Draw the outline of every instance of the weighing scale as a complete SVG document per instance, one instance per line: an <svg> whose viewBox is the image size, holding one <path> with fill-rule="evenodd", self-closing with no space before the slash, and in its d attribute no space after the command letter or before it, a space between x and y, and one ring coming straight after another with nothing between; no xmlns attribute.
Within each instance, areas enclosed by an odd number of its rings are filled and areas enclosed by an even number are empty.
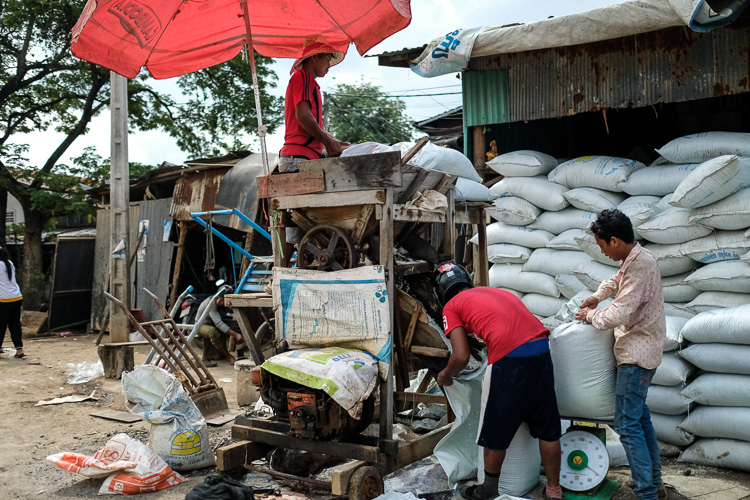
<svg viewBox="0 0 750 500"><path fill-rule="evenodd" d="M586 424L574 423L560 439L562 453L561 462L560 483L564 491L564 500L584 499L589 500L610 500L619 488L621 484L606 477L609 467L609 454L606 447L606 430L595 424Z"/></svg>

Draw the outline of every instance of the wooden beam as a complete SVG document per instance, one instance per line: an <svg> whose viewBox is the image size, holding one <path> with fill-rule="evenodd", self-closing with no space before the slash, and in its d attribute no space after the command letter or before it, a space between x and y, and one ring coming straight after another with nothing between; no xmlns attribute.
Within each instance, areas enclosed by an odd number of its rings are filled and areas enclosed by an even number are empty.
<svg viewBox="0 0 750 500"><path fill-rule="evenodd" d="M396 221L405 221L421 223L432 223L437 222L444 223L446 220L446 215L443 213L420 210L413 207L408 207L404 205L394 205L394 214L393 219Z"/></svg>
<svg viewBox="0 0 750 500"><path fill-rule="evenodd" d="M397 151L358 156L331 158L308 161L300 164L300 172L325 171L325 191L328 193L344 191L354 191L366 189L392 187L402 187L401 162L401 154Z"/></svg>
<svg viewBox="0 0 750 500"><path fill-rule="evenodd" d="M277 174L257 177L256 181L258 189L258 197L263 198L282 196L307 194L323 192L326 188L325 184L324 173L322 170L281 174Z"/></svg>
<svg viewBox="0 0 750 500"><path fill-rule="evenodd" d="M351 477L358 468L369 464L363 461L355 461L353 462L343 464L332 469L332 486L331 491L333 495L342 496L347 495L349 490L349 482Z"/></svg>
<svg viewBox="0 0 750 500"><path fill-rule="evenodd" d="M414 403L443 404L448 404L447 398L443 395L431 394L422 394L410 392L394 392L393 396L396 401L402 401Z"/></svg>
<svg viewBox="0 0 750 500"><path fill-rule="evenodd" d="M245 293L243 294L228 294L224 296L225 303L228 307L239 308L247 307L250 308L259 308L263 307L268 308L273 308L273 299L272 295L265 293Z"/></svg>
<svg viewBox="0 0 750 500"><path fill-rule="evenodd" d="M411 148L401 160L402 165L406 165L429 141L429 138L426 136L418 140L414 147Z"/></svg>
<svg viewBox="0 0 750 500"><path fill-rule="evenodd" d="M179 233L177 247L177 251L174 266L174 270L172 278L171 290L169 297L169 307L173 307L178 295L179 278L181 274L181 270L187 234L187 222L183 221L179 221Z"/></svg>
<svg viewBox="0 0 750 500"><path fill-rule="evenodd" d="M478 245L475 245L474 252L475 257L474 262L474 270L475 272L474 279L476 286L489 286L489 267L487 251L487 239L486 224L484 220L477 224L478 241Z"/></svg>
<svg viewBox="0 0 750 500"><path fill-rule="evenodd" d="M382 209L382 215L379 225L380 246L379 255L379 262L385 268L387 293L389 298L394 297L395 286L393 235L393 189L386 189L384 203ZM391 351L385 380L380 381L380 440L392 440L394 411L394 404L392 396L393 390L393 351ZM394 306L394 300L388 299L391 336L395 325ZM390 464L394 460L390 456L387 460Z"/></svg>
<svg viewBox="0 0 750 500"><path fill-rule="evenodd" d="M430 432L411 442L405 443L401 443L399 446L395 469L389 471L397 470L433 454L435 446L449 431L452 425L446 425Z"/></svg>
<svg viewBox="0 0 750 500"><path fill-rule="evenodd" d="M261 347L255 335L254 329L252 327L247 312L247 308L233 308L233 311L236 313L241 332L247 346L254 361L257 366L261 366L265 360Z"/></svg>
<svg viewBox="0 0 750 500"><path fill-rule="evenodd" d="M264 458L271 447L270 445L243 440L236 443L233 443L218 449L216 459L218 472L225 472L235 469L242 468L246 465L256 460Z"/></svg>
<svg viewBox="0 0 750 500"><path fill-rule="evenodd" d="M281 210L302 208L333 207L347 206L369 204L383 204L385 201L385 192L382 190L365 190L367 191L343 192L290 196L286 196L275 198L271 198L270 202L272 210Z"/></svg>
<svg viewBox="0 0 750 500"><path fill-rule="evenodd" d="M476 170L480 172L486 168L486 164L485 147L486 149L484 130L484 125L472 126L473 148L473 164Z"/></svg>
<svg viewBox="0 0 750 500"><path fill-rule="evenodd" d="M430 357L446 358L450 358L450 351L446 349L435 348L431 347L421 346L411 346L410 351L414 354L422 355Z"/></svg>

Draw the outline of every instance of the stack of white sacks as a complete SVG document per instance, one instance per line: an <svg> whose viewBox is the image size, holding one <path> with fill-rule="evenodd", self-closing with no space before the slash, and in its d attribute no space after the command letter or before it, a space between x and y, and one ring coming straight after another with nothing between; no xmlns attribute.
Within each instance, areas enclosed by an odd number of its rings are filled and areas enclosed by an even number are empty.
<svg viewBox="0 0 750 500"><path fill-rule="evenodd" d="M656 256L662 278L668 332L663 363L657 370L648 400L658 440L682 448L681 460L750 471L750 188L750 150L750 133L709 132L675 139L659 150L661 157L649 167L631 159L597 156L577 158L558 165L553 157L534 151L520 151L499 155L488 166L505 177L490 188L496 198L489 214L496 221L487 228L490 285L514 292L552 332L551 343L561 415L611 421L614 409L614 360L604 354L612 347L611 335L585 331L586 325L563 323L564 314L593 293L601 282L617 274L619 264L602 255L588 229L600 210L618 208L632 220L637 240ZM726 323L734 325L733 333L727 333Z"/></svg>

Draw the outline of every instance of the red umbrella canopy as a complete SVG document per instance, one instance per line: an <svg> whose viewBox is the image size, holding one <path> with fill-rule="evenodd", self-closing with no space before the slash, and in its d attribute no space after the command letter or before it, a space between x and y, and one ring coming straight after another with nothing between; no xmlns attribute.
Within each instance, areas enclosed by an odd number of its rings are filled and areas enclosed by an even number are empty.
<svg viewBox="0 0 750 500"><path fill-rule="evenodd" d="M135 77L144 65L156 79L174 77L227 61L238 54L248 37L241 0L89 0L72 33L72 52L76 57L98 64L129 78ZM411 18L410 0L247 0L253 47L263 56L279 58L295 58L300 57L305 37L321 33L335 50L346 53L349 44L353 42L361 55L379 42L409 25Z"/></svg>

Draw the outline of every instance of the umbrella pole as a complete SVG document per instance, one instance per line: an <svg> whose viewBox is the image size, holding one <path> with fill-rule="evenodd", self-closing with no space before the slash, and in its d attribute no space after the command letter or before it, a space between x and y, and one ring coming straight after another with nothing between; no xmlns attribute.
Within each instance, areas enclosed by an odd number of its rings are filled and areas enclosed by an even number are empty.
<svg viewBox="0 0 750 500"><path fill-rule="evenodd" d="M246 28L246 43L248 47L252 78L258 124L258 133L260 141L262 160L266 174L270 173L265 137L267 129L262 120L262 112L255 60L251 32L251 26L249 20L249 13L248 0L240 0L243 8L243 15Z"/></svg>

